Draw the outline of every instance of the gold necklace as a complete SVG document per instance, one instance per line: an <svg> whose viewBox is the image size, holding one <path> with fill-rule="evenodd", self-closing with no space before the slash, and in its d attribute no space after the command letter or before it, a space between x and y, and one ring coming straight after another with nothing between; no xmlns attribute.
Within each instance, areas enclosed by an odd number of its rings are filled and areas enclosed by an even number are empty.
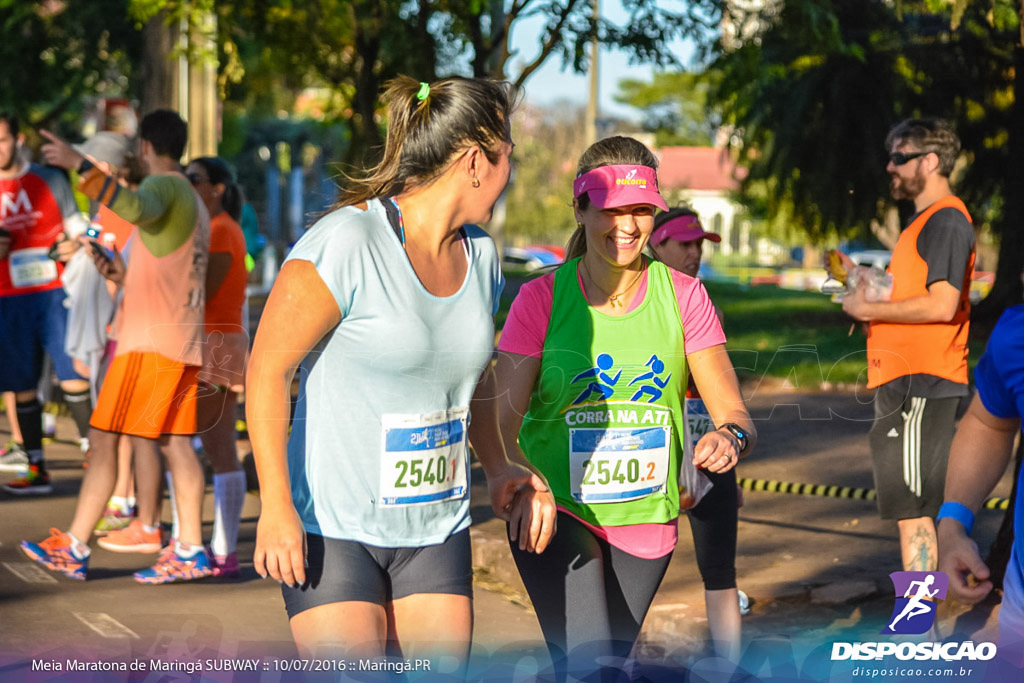
<svg viewBox="0 0 1024 683"><path fill-rule="evenodd" d="M628 293L639 280L645 270L646 262L642 261L642 266L632 281L620 292L613 294L608 293L598 284L593 276L590 272L586 261L583 258L582 262L584 271L591 282L608 300L612 307L620 307L624 305L618 299Z"/></svg>

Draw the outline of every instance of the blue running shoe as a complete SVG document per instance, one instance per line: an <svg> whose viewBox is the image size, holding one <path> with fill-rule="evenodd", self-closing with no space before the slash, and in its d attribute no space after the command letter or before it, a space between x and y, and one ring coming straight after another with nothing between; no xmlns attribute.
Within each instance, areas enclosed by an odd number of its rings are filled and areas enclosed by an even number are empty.
<svg viewBox="0 0 1024 683"><path fill-rule="evenodd" d="M194 555L187 557L180 555L172 544L165 548L151 568L134 573L133 577L137 582L149 584L161 584L200 579L213 575L213 569L208 556L204 550L200 550Z"/></svg>
<svg viewBox="0 0 1024 683"><path fill-rule="evenodd" d="M69 535L55 528L50 528L50 537L37 544L29 541L22 541L20 545L23 552L30 558L53 571L59 572L73 579L85 581L89 557L79 559L73 554L72 549L73 543Z"/></svg>

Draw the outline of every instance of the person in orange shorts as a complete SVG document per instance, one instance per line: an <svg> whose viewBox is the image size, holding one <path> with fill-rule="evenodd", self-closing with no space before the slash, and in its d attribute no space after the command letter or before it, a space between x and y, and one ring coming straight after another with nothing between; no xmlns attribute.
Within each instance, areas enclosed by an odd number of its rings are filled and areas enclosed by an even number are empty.
<svg viewBox="0 0 1024 683"><path fill-rule="evenodd" d="M164 456L174 484L180 531L151 568L135 573L134 578L141 583L165 583L209 577L213 570L202 543L201 508L205 485L204 473L190 442L196 430L196 404L202 353L206 271L210 237L209 214L181 170L179 161L187 139L187 126L175 112L160 110L148 114L141 122L139 156L148 173L136 192L120 185L102 162L95 165L56 136L43 132L50 142L42 148L50 164L79 170L81 191L137 226L127 270L118 250L108 252L97 243L87 242L99 270L108 280L125 283L116 335L118 343L90 422L91 462L82 483L74 518L67 532L55 528L43 542L21 541L22 551L45 567L77 579L85 579L91 549L85 544L103 513L115 483L118 436L131 434L136 460L138 518L123 530L113 532L98 541L103 548L123 552L159 552L162 544L158 521L160 466L157 450Z"/></svg>

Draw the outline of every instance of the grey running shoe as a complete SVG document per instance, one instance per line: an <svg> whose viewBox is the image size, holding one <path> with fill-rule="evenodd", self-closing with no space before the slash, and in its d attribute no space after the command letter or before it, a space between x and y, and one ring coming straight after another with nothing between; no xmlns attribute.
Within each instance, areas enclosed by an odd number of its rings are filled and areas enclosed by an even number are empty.
<svg viewBox="0 0 1024 683"><path fill-rule="evenodd" d="M23 472L28 470L29 459L27 454L21 445L11 441L6 447L0 450L0 471L6 471Z"/></svg>

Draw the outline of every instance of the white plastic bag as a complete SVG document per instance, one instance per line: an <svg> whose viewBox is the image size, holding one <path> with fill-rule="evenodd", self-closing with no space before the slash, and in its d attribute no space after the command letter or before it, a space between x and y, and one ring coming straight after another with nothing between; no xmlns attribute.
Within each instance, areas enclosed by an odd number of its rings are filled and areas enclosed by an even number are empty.
<svg viewBox="0 0 1024 683"><path fill-rule="evenodd" d="M678 484L680 499L680 510L692 509L713 486L708 477L693 464L694 450L697 441L705 434L713 430L713 422L702 399L696 398L685 398L684 403L684 420L686 427L683 440L684 446Z"/></svg>

